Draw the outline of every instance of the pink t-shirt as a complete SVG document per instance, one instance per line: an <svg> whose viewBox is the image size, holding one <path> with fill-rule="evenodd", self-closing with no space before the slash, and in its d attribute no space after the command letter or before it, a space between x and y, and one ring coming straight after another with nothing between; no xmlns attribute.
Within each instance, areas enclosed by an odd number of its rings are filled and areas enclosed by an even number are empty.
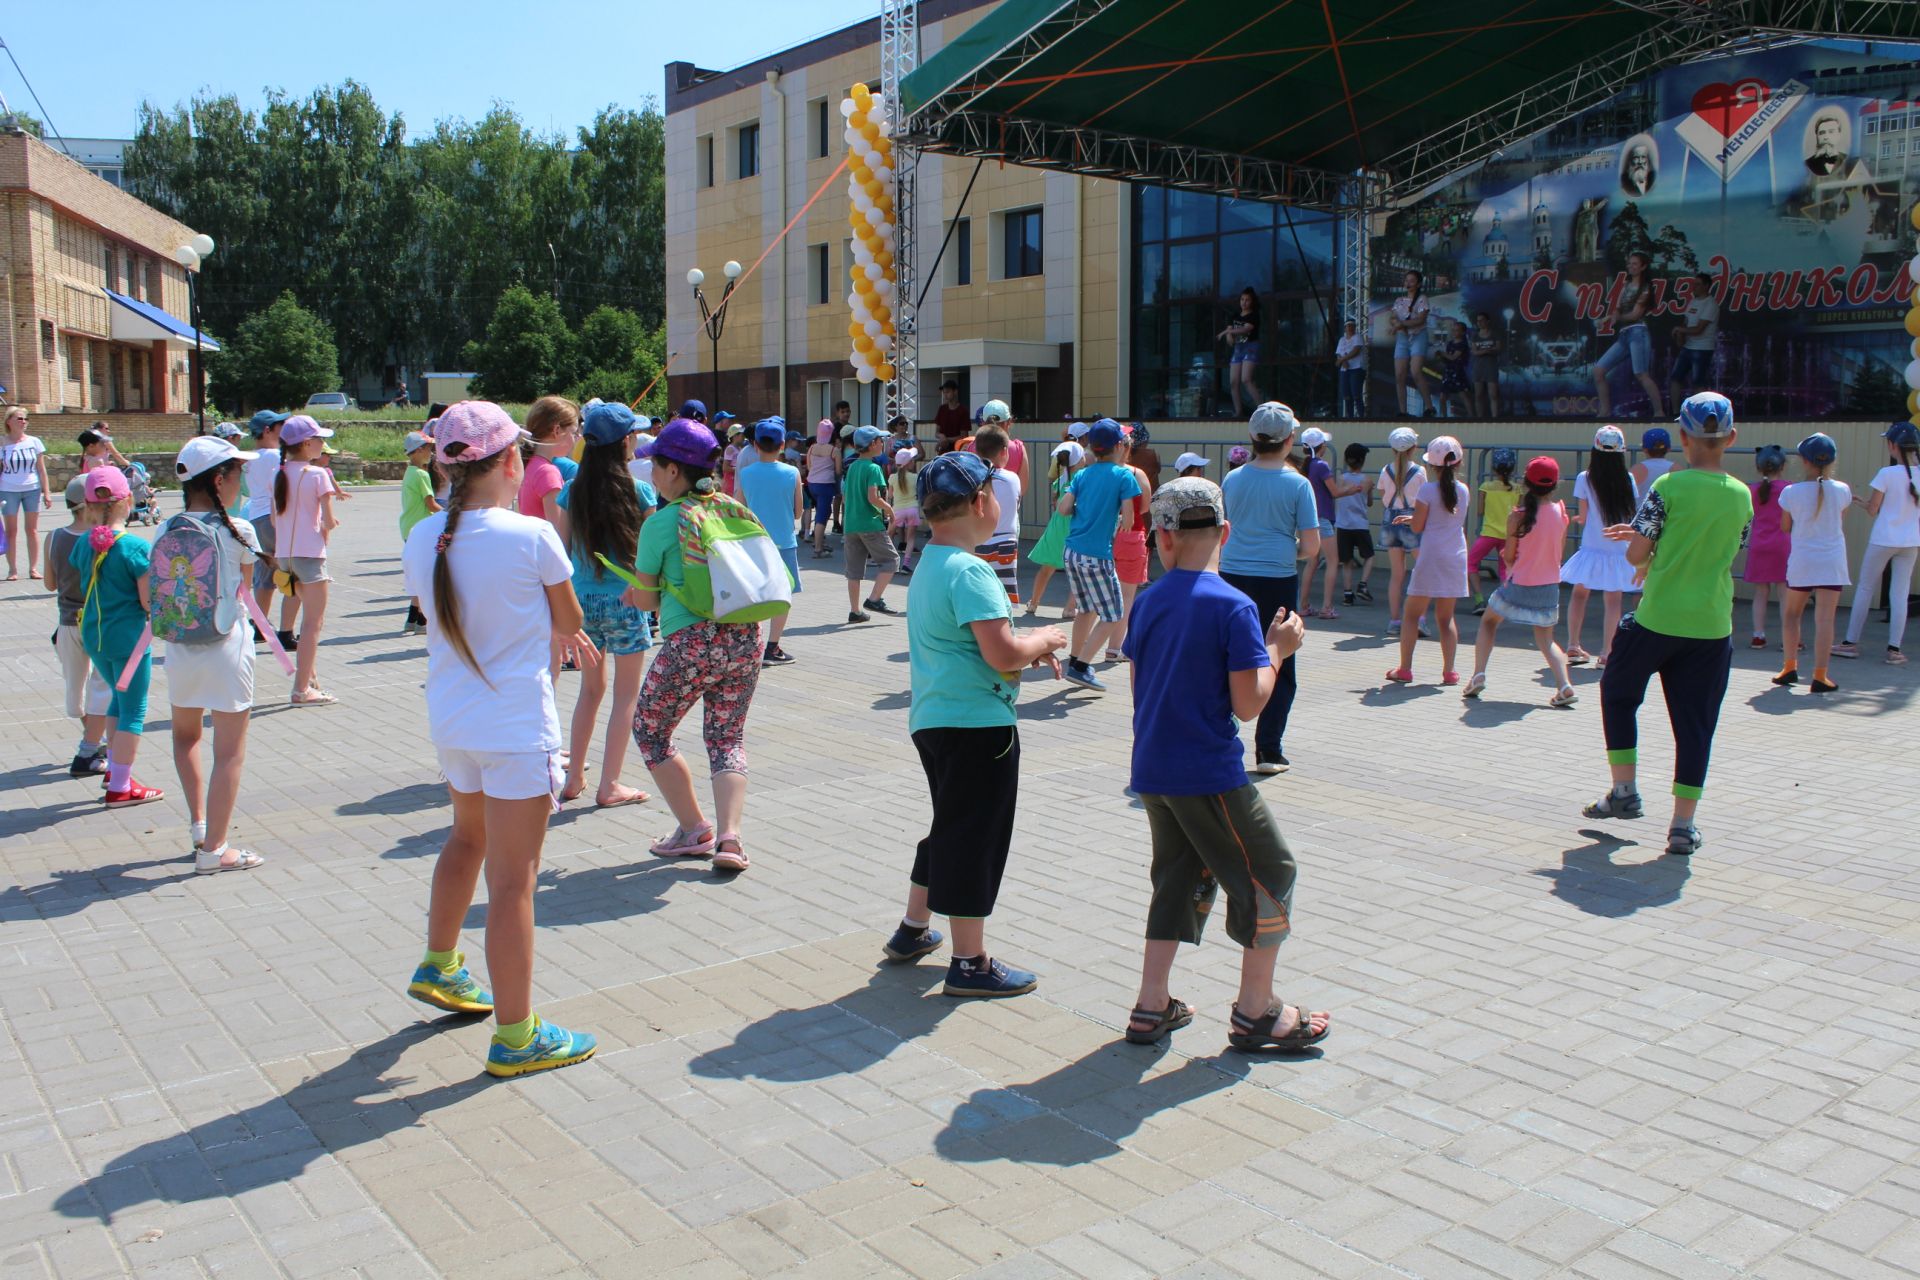
<svg viewBox="0 0 1920 1280"><path fill-rule="evenodd" d="M557 466L548 458L536 453L525 465L523 480L518 493L517 508L520 514L545 519L546 515L544 504L545 497L564 488L564 480Z"/></svg>
<svg viewBox="0 0 1920 1280"><path fill-rule="evenodd" d="M1561 553L1568 523L1564 503L1555 501L1539 505L1533 528L1519 540L1515 561L1510 573L1510 581L1521 586L1536 586L1560 583Z"/></svg>
<svg viewBox="0 0 1920 1280"><path fill-rule="evenodd" d="M275 554L281 557L324 558L327 554L327 539L321 528L322 499L334 493L336 487L329 469L304 462L292 462L281 468L286 479L288 495L285 508L274 510Z"/></svg>
<svg viewBox="0 0 1920 1280"><path fill-rule="evenodd" d="M1009 437L1008 446L1003 461L1005 468L1025 480L1026 448L1020 439ZM976 452L974 437L968 436L956 447L965 452Z"/></svg>

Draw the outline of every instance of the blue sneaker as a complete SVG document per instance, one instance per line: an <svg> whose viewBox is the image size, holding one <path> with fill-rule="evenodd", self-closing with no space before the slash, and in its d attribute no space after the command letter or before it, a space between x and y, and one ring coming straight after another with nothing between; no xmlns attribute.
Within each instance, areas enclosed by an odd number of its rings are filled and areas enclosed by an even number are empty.
<svg viewBox="0 0 1920 1280"><path fill-rule="evenodd" d="M1063 679L1070 683L1098 692L1106 692L1106 687L1098 678L1090 665L1071 659L1063 669Z"/></svg>
<svg viewBox="0 0 1920 1280"><path fill-rule="evenodd" d="M497 1077L511 1077L572 1065L590 1058L595 1052L597 1041L591 1034L572 1032L537 1019L534 1034L525 1046L516 1049L503 1042L497 1033L491 1042L485 1068L488 1073Z"/></svg>
<svg viewBox="0 0 1920 1280"><path fill-rule="evenodd" d="M488 1014L494 1010L491 994L474 979L464 965L464 955L456 952L454 969L446 972L424 961L416 970L406 992L413 998L444 1011L463 1014Z"/></svg>
<svg viewBox="0 0 1920 1280"><path fill-rule="evenodd" d="M944 936L938 931L929 927L913 929L903 923L897 927L893 934L884 946L884 952L890 960L902 963L911 963L937 950L944 941Z"/></svg>
<svg viewBox="0 0 1920 1280"><path fill-rule="evenodd" d="M968 998L998 998L1016 996L1030 992L1037 987L1037 976L1030 972L1010 968L996 959L977 957L970 959L956 957L951 961L944 987L944 994L951 997Z"/></svg>

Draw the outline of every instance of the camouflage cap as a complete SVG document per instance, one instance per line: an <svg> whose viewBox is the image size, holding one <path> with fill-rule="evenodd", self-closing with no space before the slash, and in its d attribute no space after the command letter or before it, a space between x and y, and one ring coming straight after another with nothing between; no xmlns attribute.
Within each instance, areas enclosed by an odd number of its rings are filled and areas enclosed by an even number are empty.
<svg viewBox="0 0 1920 1280"><path fill-rule="evenodd" d="M1155 530L1171 530L1216 527L1225 523L1224 498L1221 488L1212 481L1198 477L1183 477L1172 480L1155 491L1150 503L1150 519Z"/></svg>

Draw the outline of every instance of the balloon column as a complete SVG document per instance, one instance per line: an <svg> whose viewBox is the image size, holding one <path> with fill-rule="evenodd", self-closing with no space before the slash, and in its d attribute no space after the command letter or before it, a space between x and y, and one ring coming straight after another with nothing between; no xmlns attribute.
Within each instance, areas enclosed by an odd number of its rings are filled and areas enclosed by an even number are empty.
<svg viewBox="0 0 1920 1280"><path fill-rule="evenodd" d="M894 269L895 215L892 125L884 102L864 84L855 84L839 108L847 123L844 134L849 150L849 189L853 263L848 333L851 341L851 361L860 382L891 381L895 374L892 358L895 330L893 320L896 282Z"/></svg>
<svg viewBox="0 0 1920 1280"><path fill-rule="evenodd" d="M1910 309L1905 319L1905 329L1912 340L1910 354L1914 357L1905 368L1905 380L1910 389L1907 399L1911 422L1920 426L1920 256L1916 256L1906 267L1914 286ZM1920 203L1916 203L1910 213L1910 221L1916 230L1920 232Z"/></svg>

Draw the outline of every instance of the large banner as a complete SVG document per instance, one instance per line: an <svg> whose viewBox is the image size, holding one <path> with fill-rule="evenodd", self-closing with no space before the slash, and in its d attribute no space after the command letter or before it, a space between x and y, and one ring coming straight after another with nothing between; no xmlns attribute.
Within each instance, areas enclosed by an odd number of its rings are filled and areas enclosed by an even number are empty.
<svg viewBox="0 0 1920 1280"><path fill-rule="evenodd" d="M1373 386L1393 387L1393 304L1407 293L1408 271L1420 271L1429 317L1422 368L1439 396L1451 337L1482 341L1481 378L1494 378L1503 416L1590 417L1608 400L1615 417L1670 415L1673 395L1709 386L1728 392L1742 413L1753 417L1903 416L1909 339L1904 330L1915 236L1906 213L1920 187L1920 65L1912 48L1866 53L1810 44L1691 64L1652 77L1594 109L1511 148L1420 202L1390 216L1373 246ZM1471 357L1447 385L1473 397Z"/></svg>

